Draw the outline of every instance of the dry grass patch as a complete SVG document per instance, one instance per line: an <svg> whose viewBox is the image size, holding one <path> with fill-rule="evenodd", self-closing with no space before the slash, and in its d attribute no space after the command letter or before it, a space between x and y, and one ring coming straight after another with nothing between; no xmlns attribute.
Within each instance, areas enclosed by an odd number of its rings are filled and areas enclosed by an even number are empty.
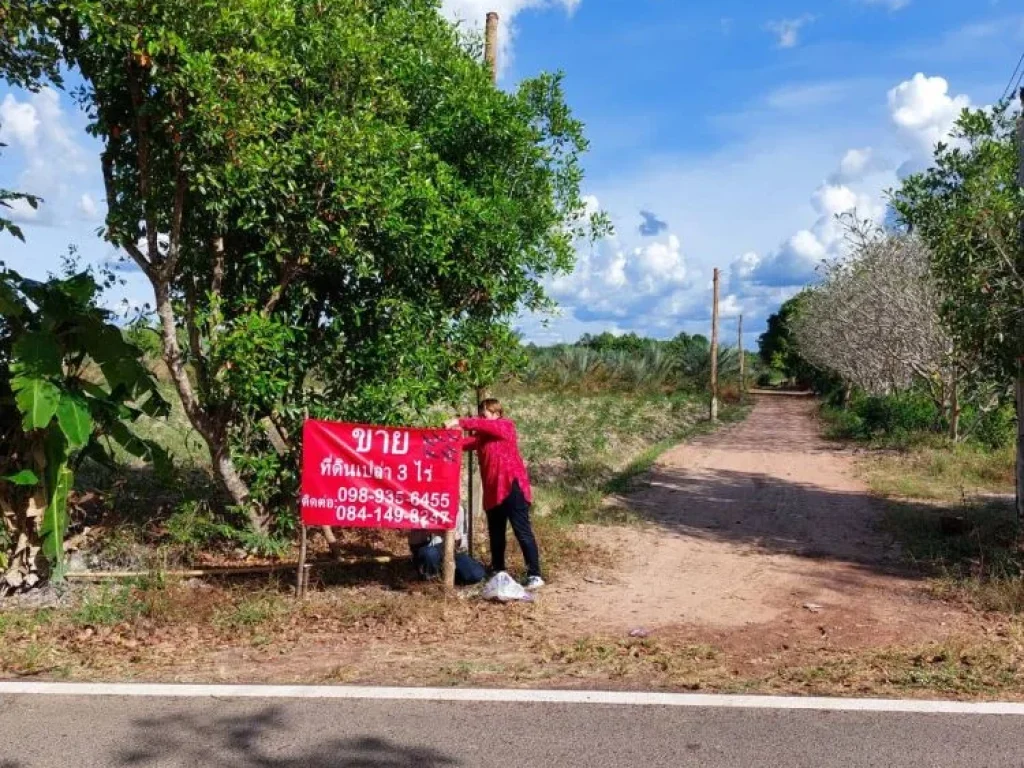
<svg viewBox="0 0 1024 768"><path fill-rule="evenodd" d="M929 500L958 503L979 495L1008 494L1014 492L1014 454L1010 448L995 451L971 444L945 445L921 447L901 452L882 452L867 459L864 466L867 479L873 491L890 498Z"/></svg>
<svg viewBox="0 0 1024 768"><path fill-rule="evenodd" d="M1003 698L1024 696L1024 649L1021 625L1011 624L997 630L999 637L982 639L955 638L945 642L907 648L890 648L865 653L821 652L822 660L804 666L780 667L776 672L759 680L749 680L750 689L818 695L906 696L911 695L962 698Z"/></svg>

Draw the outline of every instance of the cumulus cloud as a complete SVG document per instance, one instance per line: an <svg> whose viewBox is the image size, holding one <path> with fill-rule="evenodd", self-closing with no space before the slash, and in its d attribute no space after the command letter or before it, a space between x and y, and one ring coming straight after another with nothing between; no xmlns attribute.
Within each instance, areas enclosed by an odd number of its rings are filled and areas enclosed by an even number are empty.
<svg viewBox="0 0 1024 768"><path fill-rule="evenodd" d="M639 228L640 234L646 237L656 236L662 233L668 229L668 224L664 221L658 218L656 214L645 210L641 210L640 214L643 220Z"/></svg>
<svg viewBox="0 0 1024 768"><path fill-rule="evenodd" d="M0 105L0 141L10 144L17 144L25 148L34 149L38 144L38 134L41 123L37 109L30 103L18 101L12 94L8 94Z"/></svg>
<svg viewBox="0 0 1024 768"><path fill-rule="evenodd" d="M499 29L499 70L504 72L512 58L512 46L515 35L515 19L521 12L529 10L560 9L571 15L580 4L581 0L443 0L442 13L451 20L457 22L474 31L482 31L488 12L497 12L502 20Z"/></svg>
<svg viewBox="0 0 1024 768"><path fill-rule="evenodd" d="M620 321L643 314L669 299L674 293L687 287L689 274L680 237L667 231L667 226L658 229L657 235L646 235L640 245L629 246L616 235L580 249L573 273L556 277L548 281L548 292L576 319L587 322L600 320Z"/></svg>
<svg viewBox="0 0 1024 768"><path fill-rule="evenodd" d="M755 295L767 289L792 288L815 281L817 268L823 261L841 257L844 244L844 230L839 218L842 214L855 213L858 218L883 223L887 211L876 188L871 194L857 189L870 175L890 172L891 167L870 147L848 149L841 159L838 166L814 192L810 201L817 218L813 225L792 234L776 249L763 256L755 252L748 252L734 259L730 267L731 289ZM910 156L899 168L897 174L901 175L930 161L935 144L948 139L956 117L971 103L967 96L950 94L948 81L940 77L927 77L920 73L896 86L887 93L890 117Z"/></svg>
<svg viewBox="0 0 1024 768"><path fill-rule="evenodd" d="M937 143L947 140L955 122L962 110L972 105L967 95L950 96L948 81L941 77L928 77L918 72L910 79L899 84L888 92L888 102L891 118L907 145L915 154L930 157Z"/></svg>
<svg viewBox="0 0 1024 768"><path fill-rule="evenodd" d="M824 261L841 255L844 239L844 229L839 217L844 214L855 214L858 218L881 222L885 214L885 207L876 197L858 192L847 185L825 182L812 194L811 203L818 217L810 228L802 229L792 235L778 248L763 258L754 252L746 253L734 260L730 268L731 287L740 290L751 287L779 288L802 285L814 281L818 267Z"/></svg>
<svg viewBox="0 0 1024 768"><path fill-rule="evenodd" d="M565 318L552 325L562 341L610 328L666 337L681 331L706 334L710 316L710 266L726 263L720 309L727 319L743 313L746 327L753 329L780 304L817 279L821 261L841 258L846 252L845 227L838 217L847 213L881 224L887 221L884 190L893 186L910 163L928 163L936 142L949 139L951 128L962 109L972 104L966 95L957 95L945 79L918 74L876 94L879 102L888 106L889 122L869 144L852 131L850 148L841 154L811 134L780 152L778 145L758 146L738 163L735 156L726 152L704 161L649 171L599 190L610 214L623 216L616 230L621 233L582 254L576 272L552 286L552 295L565 308ZM663 222L646 207L640 229L629 214L645 201L673 224L646 238L651 218ZM799 104L819 95L808 91L782 100ZM759 240L778 244L767 250L755 250ZM802 195L808 206L793 207ZM742 211L743 226L737 223L736 210Z"/></svg>
<svg viewBox="0 0 1024 768"><path fill-rule="evenodd" d="M871 146L862 148L853 148L847 151L841 160L838 168L829 178L830 183L838 185L854 184L862 181L870 174L887 170L889 166L877 153Z"/></svg>
<svg viewBox="0 0 1024 768"><path fill-rule="evenodd" d="M74 183L89 170L85 153L75 140L69 128L68 113L63 109L58 92L50 88L46 88L20 99L9 93L0 104L0 140L21 152L24 161L23 169L17 179L17 189L44 199L37 211L23 203L14 206L10 213L11 217L26 222L41 224L54 224L68 217L76 206L80 208L82 200L73 190Z"/></svg>
<svg viewBox="0 0 1024 768"><path fill-rule="evenodd" d="M813 14L805 14L796 18L773 21L767 24L767 29L777 35L777 44L779 48L786 49L797 47L802 29L817 19Z"/></svg>

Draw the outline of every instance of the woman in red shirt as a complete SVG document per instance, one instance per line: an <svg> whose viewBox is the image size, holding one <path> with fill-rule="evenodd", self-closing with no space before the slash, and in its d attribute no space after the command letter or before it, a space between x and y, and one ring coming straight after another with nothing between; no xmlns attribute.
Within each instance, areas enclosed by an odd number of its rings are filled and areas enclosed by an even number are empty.
<svg viewBox="0 0 1024 768"><path fill-rule="evenodd" d="M495 399L487 399L479 405L479 418L466 418L453 420L446 425L450 428L461 428L472 433L464 442L464 449L478 451L490 542L492 571L505 571L506 528L510 523L527 565L527 589L537 589L545 585L541 573L539 550L530 521L532 493L526 468L518 449L517 434L514 422L506 418L501 403Z"/></svg>

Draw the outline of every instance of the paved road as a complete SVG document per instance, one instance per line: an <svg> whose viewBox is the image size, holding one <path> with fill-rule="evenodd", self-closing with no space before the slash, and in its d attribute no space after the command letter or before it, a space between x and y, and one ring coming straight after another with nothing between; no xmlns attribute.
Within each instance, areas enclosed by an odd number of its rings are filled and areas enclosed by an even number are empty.
<svg viewBox="0 0 1024 768"><path fill-rule="evenodd" d="M808 711L576 704L287 699L149 698L110 696L0 695L0 768L156 766L249 766L282 768L440 768L447 766L519 768L610 768L699 766L713 768L764 766L844 768L859 766L1024 767L1024 718L1011 716Z"/></svg>

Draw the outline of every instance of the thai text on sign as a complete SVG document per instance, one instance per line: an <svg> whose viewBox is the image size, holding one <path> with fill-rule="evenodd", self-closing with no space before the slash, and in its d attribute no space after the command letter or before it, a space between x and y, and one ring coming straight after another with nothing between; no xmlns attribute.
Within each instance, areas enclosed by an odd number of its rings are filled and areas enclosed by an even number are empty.
<svg viewBox="0 0 1024 768"><path fill-rule="evenodd" d="M304 424L300 511L303 524L345 527L417 529L455 529L458 511L463 438L459 431L377 427L310 420Z"/></svg>

